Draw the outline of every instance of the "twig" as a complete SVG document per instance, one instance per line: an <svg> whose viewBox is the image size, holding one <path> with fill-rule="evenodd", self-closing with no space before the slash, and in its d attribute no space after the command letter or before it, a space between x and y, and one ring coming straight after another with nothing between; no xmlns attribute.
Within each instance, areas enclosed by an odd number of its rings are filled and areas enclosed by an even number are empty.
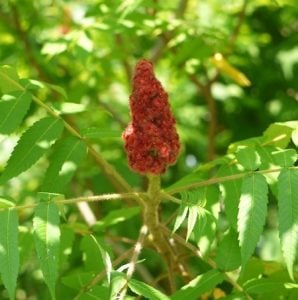
<svg viewBox="0 0 298 300"><path fill-rule="evenodd" d="M85 201L81 202L78 202L76 203L79 211L88 226L93 226L96 222L96 218L88 203Z"/></svg>
<svg viewBox="0 0 298 300"><path fill-rule="evenodd" d="M241 27L244 21L245 15L246 10L248 2L247 0L244 0L243 3L240 13L239 12L238 17L236 25L231 35L230 36L226 52L225 51L225 56L226 56L232 53L235 43L239 35Z"/></svg>
<svg viewBox="0 0 298 300"><path fill-rule="evenodd" d="M282 168L270 169L255 171L249 171L221 177L217 177L206 180L201 181L189 184L175 188L170 188L166 191L164 191L170 195L187 190L194 189L200 187L211 185L223 182L230 181L242 178L254 173L261 174L280 172L283 168L281 167ZM298 167L293 167L288 168L298 170ZM166 197L170 200L172 200L172 198Z"/></svg>
<svg viewBox="0 0 298 300"><path fill-rule="evenodd" d="M17 35L19 36L20 40L23 44L24 48L24 52L27 57L29 64L36 70L39 77L46 81L48 80L48 76L44 73L43 69L41 68L39 64L36 60L35 55L33 52L31 45L26 33L23 29L21 25L19 12L17 6L12 2L14 1L9 1L12 14L13 20Z"/></svg>
<svg viewBox="0 0 298 300"><path fill-rule="evenodd" d="M170 40L173 36L173 32L164 32L160 37L155 45L152 50L152 55L150 59L154 64L160 57L161 57L162 53ZM182 18L187 8L188 2L188 0L180 0L178 4L177 8L175 12L175 17L178 18Z"/></svg>
<svg viewBox="0 0 298 300"><path fill-rule="evenodd" d="M95 285L99 282L104 278L106 274L106 270L104 270L99 273L87 284L82 287L77 295L74 299L75 300L81 299L80 298L81 296L89 290ZM133 251L133 248L132 248L128 250L121 255L116 258L112 263L113 268L114 267L121 263L124 260L130 256Z"/></svg>
<svg viewBox="0 0 298 300"><path fill-rule="evenodd" d="M85 196L75 198L65 199L61 199L53 200L53 203L60 204L70 204L82 202L93 202L106 201L113 200L130 199L134 199L139 202L140 197L144 197L144 193L123 193L121 194L108 194L92 196L88 196L84 197ZM9 207L10 209L19 210L27 209L36 207L39 203L33 203L31 204L21 205L17 206ZM6 210L8 208L0 208L0 211Z"/></svg>
<svg viewBox="0 0 298 300"><path fill-rule="evenodd" d="M122 59L121 59L124 69L125 70L128 82L130 82L132 77L132 72L131 67L126 57L127 57L126 53L129 52L124 48L125 46L125 41L124 43L123 38L120 34L116 34L115 37L116 42L119 47L121 47L122 51L120 52L123 53Z"/></svg>
<svg viewBox="0 0 298 300"><path fill-rule="evenodd" d="M217 133L217 109L216 105L215 100L212 95L211 88L213 82L212 80L212 84L209 80L206 85L201 84L197 77L193 74L190 74L189 77L191 80L195 85L199 93L202 93L206 101L209 114L208 138L207 160L209 161L214 159L216 151L215 148L215 141Z"/></svg>
<svg viewBox="0 0 298 300"><path fill-rule="evenodd" d="M199 249L194 246L188 242L186 242L183 238L176 234L171 232L166 226L162 225L161 224L161 229L169 236L174 238L175 240L183 246L189 249L191 252L204 261L206 261L210 267L214 268L212 269L217 269L217 266L215 262L210 258L208 258L204 259ZM241 292L244 293L247 299L252 300L252 299L248 293L230 276L227 273L223 272L222 273L227 281L236 289Z"/></svg>
<svg viewBox="0 0 298 300"><path fill-rule="evenodd" d="M209 114L208 139L207 161L214 159L216 152L216 144L215 144L218 127L217 120L217 108L215 100L212 95L211 88L214 82L218 79L219 73L217 70L215 74L212 78L208 79L206 84L202 84L193 73L188 76L195 85L200 93L202 93L206 101ZM227 50L224 56L228 56L233 50L234 45L238 36L242 25L244 20L247 3L247 0L244 1L242 8L238 16L237 22L235 27L229 39Z"/></svg>
<svg viewBox="0 0 298 300"><path fill-rule="evenodd" d="M127 122L122 118L112 106L107 103L103 101L98 97L98 102L105 110L109 112L122 128L125 128L127 126Z"/></svg>
<svg viewBox="0 0 298 300"><path fill-rule="evenodd" d="M126 275L126 283L122 290L123 291L120 291L118 298L120 300L124 300L125 296L127 292L127 285L128 281L132 278L133 273L134 273L137 262L139 256L145 240L145 238L148 232L148 227L145 225L144 224L141 228L140 232L139 237L136 244L135 244L134 248Z"/></svg>

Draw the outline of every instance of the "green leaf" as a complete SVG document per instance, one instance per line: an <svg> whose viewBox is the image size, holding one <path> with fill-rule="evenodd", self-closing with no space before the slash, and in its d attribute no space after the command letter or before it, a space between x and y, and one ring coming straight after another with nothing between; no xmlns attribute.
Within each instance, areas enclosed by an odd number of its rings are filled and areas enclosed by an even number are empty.
<svg viewBox="0 0 298 300"><path fill-rule="evenodd" d="M188 240L193 230L197 220L198 215L198 211L199 207L195 206L190 206L189 209L187 224L187 228L186 241Z"/></svg>
<svg viewBox="0 0 298 300"><path fill-rule="evenodd" d="M76 271L69 275L61 278L61 282L66 286L78 291L88 285L94 278L95 273L93 272L84 272L81 270L77 271Z"/></svg>
<svg viewBox="0 0 298 300"><path fill-rule="evenodd" d="M8 291L9 296L11 300L15 299L15 295L16 283L18 274L19 266L19 260L18 237L18 217L16 211L8 209L0 212L0 270L2 281L4 285Z"/></svg>
<svg viewBox="0 0 298 300"><path fill-rule="evenodd" d="M246 148L252 148L261 143L261 137L252 137L254 138L249 138L244 140L238 141L229 145L228 149L228 153L236 153L239 149Z"/></svg>
<svg viewBox="0 0 298 300"><path fill-rule="evenodd" d="M199 299L199 296L213 289L217 284L221 283L224 279L224 275L217 270L214 269L207 272L197 277L184 286L170 297L171 300L179 300L184 299L191 300L195 300Z"/></svg>
<svg viewBox="0 0 298 300"><path fill-rule="evenodd" d="M109 299L109 288L105 286L101 286L98 285L94 286L89 290L85 292L81 295L79 299L82 300L100 300Z"/></svg>
<svg viewBox="0 0 298 300"><path fill-rule="evenodd" d="M269 144L276 147L285 148L289 143L291 139L292 132L295 129L285 123L274 123L269 126L266 130L263 135L263 143Z"/></svg>
<svg viewBox="0 0 298 300"><path fill-rule="evenodd" d="M265 223L267 210L267 198L268 189L266 180L264 176L260 174L254 173L248 176L243 179L239 208L238 217L238 224L239 240L241 249L242 263L245 264L253 253L263 229Z"/></svg>
<svg viewBox="0 0 298 300"><path fill-rule="evenodd" d="M86 111L87 110L87 106L88 105L79 103L63 102L57 102L53 104L52 108L59 114L74 114Z"/></svg>
<svg viewBox="0 0 298 300"><path fill-rule="evenodd" d="M104 129L94 127L90 127L83 130L82 129L82 133L83 137L90 139L95 139L112 138L116 138L121 139L122 132L120 130Z"/></svg>
<svg viewBox="0 0 298 300"><path fill-rule="evenodd" d="M243 286L247 293L257 294L268 293L276 292L280 292L285 289L285 283L281 282L273 281L272 279L268 278L256 278L258 279L253 279L244 284Z"/></svg>
<svg viewBox="0 0 298 300"><path fill-rule="evenodd" d="M34 237L35 245L44 279L51 293L52 299L56 299L55 294L55 289L56 283L58 276L58 267L60 240L60 231L59 226L60 222L59 213L59 209L53 201L60 196L59 194L39 193L41 201L35 210L35 214L33 219Z"/></svg>
<svg viewBox="0 0 298 300"><path fill-rule="evenodd" d="M200 171L198 172L194 172L187 175L179 180L169 187L166 188L165 191L170 193L174 193L177 187L179 189L185 187L186 187L191 184L196 183L203 180L202 172ZM188 188L185 188L185 190L188 190Z"/></svg>
<svg viewBox="0 0 298 300"><path fill-rule="evenodd" d="M108 299L116 299L119 297L117 297L120 291L126 286L127 282L126 276L124 273L113 271L111 274L111 278L110 291L109 293L110 295Z"/></svg>
<svg viewBox="0 0 298 300"><path fill-rule="evenodd" d="M0 209L7 208L15 206L15 203L9 200L8 199L1 196L0 197Z"/></svg>
<svg viewBox="0 0 298 300"><path fill-rule="evenodd" d="M93 230L96 231L102 230L110 226L115 225L119 223L124 222L129 219L139 214L140 210L140 207L132 207L128 208L123 208L116 210L114 210L107 214L105 217L98 221L96 223L93 227Z"/></svg>
<svg viewBox="0 0 298 300"><path fill-rule="evenodd" d="M18 143L10 157L6 167L0 178L0 184L18 175L29 168L50 148L53 143L60 135L63 129L63 122L59 119L55 119L50 117L46 117L38 121L31 126L21 137Z"/></svg>
<svg viewBox="0 0 298 300"><path fill-rule="evenodd" d="M86 154L86 147L84 143L80 140L74 137L69 137L59 141L55 144L53 153L49 159L50 163L45 176L41 189L42 191L47 192L61 193L64 189L67 184L71 179L78 165L82 160Z"/></svg>
<svg viewBox="0 0 298 300"><path fill-rule="evenodd" d="M223 182L220 184L220 188L224 202L225 212L228 220L232 227L236 230L237 228L237 218L239 202L240 197L241 193L241 186L242 182L241 179L234 179L232 180ZM235 165L223 165L220 169L218 173L218 177L232 176L239 173L239 171Z"/></svg>
<svg viewBox="0 0 298 300"><path fill-rule="evenodd" d="M170 300L170 298L161 292L154 288L140 281L133 279L131 279L128 283L129 288L136 294L146 298L146 299L153 300Z"/></svg>
<svg viewBox="0 0 298 300"><path fill-rule="evenodd" d="M64 42L49 42L44 44L42 49L41 50L41 54L46 55L50 58L57 55L62 53L63 52L67 50L67 44Z"/></svg>
<svg viewBox="0 0 298 300"><path fill-rule="evenodd" d="M297 128L293 130L291 137L293 142L296 147L298 147L298 128Z"/></svg>
<svg viewBox="0 0 298 300"><path fill-rule="evenodd" d="M22 82L25 87L26 85L26 88L31 90L41 89L52 90L59 94L64 98L67 99L67 95L64 89L61 87L57 85L49 84L49 83L31 79L22 79Z"/></svg>
<svg viewBox="0 0 298 300"><path fill-rule="evenodd" d="M238 161L246 170L251 170L251 171L255 170L260 166L261 162L260 157L256 150L255 149L251 147L246 147L248 148L242 148L238 150L235 154Z"/></svg>
<svg viewBox="0 0 298 300"><path fill-rule="evenodd" d="M218 268L225 271L229 271L233 270L237 268L241 265L241 255L239 246L237 233L231 228L225 235L217 248L216 261Z"/></svg>
<svg viewBox="0 0 298 300"><path fill-rule="evenodd" d="M0 67L0 87L2 91L3 94L5 94L16 91L22 91L23 89L23 87L18 83L19 79L16 71L13 67L6 65L4 65Z"/></svg>
<svg viewBox="0 0 298 300"><path fill-rule="evenodd" d="M107 276L107 280L109 284L110 283L111 277L112 267L112 263L109 255L102 247L97 240L94 235L91 234L90 236L92 240L93 240L97 247L99 251L102 258L102 260L105 266Z"/></svg>
<svg viewBox="0 0 298 300"><path fill-rule="evenodd" d="M278 165L286 168L291 166L296 162L297 158L297 152L293 149L286 149L284 150L276 151L272 153L274 161Z"/></svg>
<svg viewBox="0 0 298 300"><path fill-rule="evenodd" d="M211 249L211 247L215 240L216 226L216 220L213 214L211 213L207 210L203 208L199 207L198 212L198 216L197 221L194 228L193 233L194 240L203 257L206 257Z"/></svg>
<svg viewBox="0 0 298 300"><path fill-rule="evenodd" d="M174 226L173 232L175 232L179 229L186 217L188 212L188 206L184 205L186 204L181 203L180 207L179 207L177 216L175 221Z"/></svg>
<svg viewBox="0 0 298 300"><path fill-rule="evenodd" d="M249 260L247 264L241 267L241 270L240 275L238 279L238 283L241 285L246 282L252 279L253 278L260 278L265 272L264 263L265 262L261 260L253 257L253 258Z"/></svg>
<svg viewBox="0 0 298 300"><path fill-rule="evenodd" d="M278 183L278 204L279 212L278 216L279 220L279 232L281 243L282 250L289 274L293 280L293 267L297 253L298 245L298 178L298 171L294 169L285 169L280 172Z"/></svg>
<svg viewBox="0 0 298 300"><path fill-rule="evenodd" d="M1 110L0 119L0 133L9 134L13 132L19 125L22 121L28 110L30 106L31 100L31 95L24 91L16 92L12 94L8 95L3 95L0 101L0 112Z"/></svg>
<svg viewBox="0 0 298 300"><path fill-rule="evenodd" d="M84 266L84 270L90 271L97 272L100 270L104 270L105 266L104 262L102 259L101 255L99 255L99 248L95 242L94 241L90 234L86 234L81 240L80 245L80 250L83 254L84 258L83 262Z"/></svg>

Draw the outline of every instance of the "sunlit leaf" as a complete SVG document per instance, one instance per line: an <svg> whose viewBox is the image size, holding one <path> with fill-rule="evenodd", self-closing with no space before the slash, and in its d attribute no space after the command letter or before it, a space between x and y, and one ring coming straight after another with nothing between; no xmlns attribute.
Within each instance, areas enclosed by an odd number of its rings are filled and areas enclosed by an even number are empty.
<svg viewBox="0 0 298 300"><path fill-rule="evenodd" d="M261 234L262 233L266 218L268 195L267 197L268 189L266 180L264 176L260 174L252 174L252 175L245 177L242 184L241 193L238 216L238 224L239 240L241 249L242 263L245 264L253 253Z"/></svg>
<svg viewBox="0 0 298 300"><path fill-rule="evenodd" d="M272 146L283 148L287 147L291 139L292 132L294 131L294 128L285 124L281 123L273 123L267 128L263 134L263 143L268 144Z"/></svg>
<svg viewBox="0 0 298 300"><path fill-rule="evenodd" d="M181 204L178 210L178 212L177 216L175 220L173 231L174 232L178 230L182 224L186 217L188 212L188 206L184 204Z"/></svg>
<svg viewBox="0 0 298 300"><path fill-rule="evenodd" d="M87 106L85 104L77 103L65 102L62 102L58 103L54 103L52 107L58 114L64 114L62 115L69 114L74 114L83 112L87 110Z"/></svg>
<svg viewBox="0 0 298 300"><path fill-rule="evenodd" d="M239 163L240 164L247 170L251 170L251 171L255 170L260 166L261 162L260 157L258 153L254 148L250 147L245 147L247 148L242 148L237 151L235 155Z"/></svg>
<svg viewBox="0 0 298 300"><path fill-rule="evenodd" d="M187 222L187 231L186 240L188 240L192 232L197 220L198 214L198 207L196 206L190 206L189 209L188 217Z"/></svg>
<svg viewBox="0 0 298 300"><path fill-rule="evenodd" d="M3 95L0 101L0 112L1 110L0 119L0 133L9 134L13 132L21 123L28 110L31 102L31 95L24 91L18 91L20 92L15 92L9 95Z"/></svg>
<svg viewBox="0 0 298 300"><path fill-rule="evenodd" d="M273 157L274 160L276 164L281 166L284 167L289 167L293 165L296 161L298 156L296 151L293 149L287 149L278 151L272 153Z"/></svg>
<svg viewBox="0 0 298 300"><path fill-rule="evenodd" d="M127 282L125 274L120 272L113 271L111 274L111 279L110 290L109 294L110 294L108 299L117 299L117 296L120 294L118 293L124 289L127 284Z"/></svg>
<svg viewBox="0 0 298 300"><path fill-rule="evenodd" d="M18 83L19 79L16 70L12 66L4 65L0 67L0 88L4 94L16 91L21 91L24 89Z"/></svg>

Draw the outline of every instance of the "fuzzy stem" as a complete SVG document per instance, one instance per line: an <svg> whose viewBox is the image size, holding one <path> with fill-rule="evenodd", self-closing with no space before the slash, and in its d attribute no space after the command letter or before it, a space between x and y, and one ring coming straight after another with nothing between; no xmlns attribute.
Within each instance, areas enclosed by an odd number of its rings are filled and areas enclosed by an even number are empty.
<svg viewBox="0 0 298 300"><path fill-rule="evenodd" d="M144 212L143 210L144 224L148 227L149 235L149 240L163 257L167 263L169 269L168 276L169 282L169 286L172 293L175 289L175 286L173 276L173 271L175 256L169 244L161 230L161 224L159 220L159 205L161 200L160 176L152 175L151 174L147 176L149 181L148 190L148 200L144 202Z"/></svg>

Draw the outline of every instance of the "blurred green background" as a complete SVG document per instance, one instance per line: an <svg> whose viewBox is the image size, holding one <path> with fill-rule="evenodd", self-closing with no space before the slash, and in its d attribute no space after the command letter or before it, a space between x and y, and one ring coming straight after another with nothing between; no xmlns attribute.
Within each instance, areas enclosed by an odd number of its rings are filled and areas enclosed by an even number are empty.
<svg viewBox="0 0 298 300"><path fill-rule="evenodd" d="M208 127L212 118L216 117L214 154L210 158L224 153L231 142L261 134L271 122L292 120L297 118L298 84L297 68L298 56L298 25L297 20L298 8L293 1L201 1L128 1L9 1L3 0L0 7L0 63L16 65L20 76L40 80L63 87L68 95L68 101L82 105L65 109L73 113L67 116L77 128L99 127L108 130L115 130L114 135L122 131L129 121L128 98L133 67L139 58L153 59L157 75L168 92L173 111L176 117L183 145L183 151L177 166L171 169L170 173L181 174L208 159ZM210 58L218 52L223 54L232 66L245 74L251 82L251 86L243 87L229 76L221 72L217 77L215 67ZM122 168L126 168L121 139L102 139L96 142L107 159ZM205 96L195 83L196 79L202 86L207 85L210 78L214 80L210 88L216 108L216 116L212 115ZM39 97L59 108L65 100L60 94L45 90Z"/></svg>
<svg viewBox="0 0 298 300"><path fill-rule="evenodd" d="M194 0L146 0L102 1L98 0L72 1L2 0L0 4L0 65L15 65L21 78L29 78L62 87L67 95L67 100L56 87L38 89L36 95L52 107L63 113L66 120L76 128L82 131L92 127L100 128L101 133L92 139L96 147L109 162L137 189L144 189L144 180L128 168L120 134L130 121L128 102L134 65L141 57L154 61L156 74L169 94L169 99L175 116L182 144L182 152L176 165L171 167L163 178L164 185L168 185L188 173L199 165L225 153L229 144L235 141L261 135L271 122L298 120L298 6L296 0L253 0L249 1L219 0L200 1ZM66 197L94 194L114 191L113 187L89 157L83 161L72 182L65 191ZM11 197L20 204L33 202L49 162L45 157L28 171L0 188L0 194ZM8 136L0 135L0 172L3 168L21 132L46 113L33 103L23 125L18 132ZM216 53L222 53L228 67L219 70L212 59ZM92 206L98 218L112 209L112 205L102 208ZM245 75L252 83L248 86L243 86L239 77ZM25 223L31 211L20 212ZM79 218L75 209L69 219L75 220ZM273 209L272 220L275 225Z"/></svg>

